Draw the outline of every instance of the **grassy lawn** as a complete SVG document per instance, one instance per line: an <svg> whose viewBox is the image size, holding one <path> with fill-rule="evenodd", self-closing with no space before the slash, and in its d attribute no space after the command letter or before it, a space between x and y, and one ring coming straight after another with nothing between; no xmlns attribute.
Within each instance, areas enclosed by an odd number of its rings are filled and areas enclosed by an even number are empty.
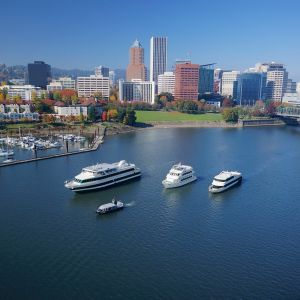
<svg viewBox="0 0 300 300"><path fill-rule="evenodd" d="M36 124L32 123L27 123L29 124L24 123L26 124L7 124L6 127L8 129L19 129L20 126L21 130L23 128L35 128L36 126Z"/></svg>
<svg viewBox="0 0 300 300"><path fill-rule="evenodd" d="M156 121L161 122L165 121L168 122L172 122L176 121L180 122L189 121L221 121L222 119L222 115L217 113L195 114L189 114L177 112L172 112L150 111L136 111L137 122L147 123L148 122L154 122Z"/></svg>

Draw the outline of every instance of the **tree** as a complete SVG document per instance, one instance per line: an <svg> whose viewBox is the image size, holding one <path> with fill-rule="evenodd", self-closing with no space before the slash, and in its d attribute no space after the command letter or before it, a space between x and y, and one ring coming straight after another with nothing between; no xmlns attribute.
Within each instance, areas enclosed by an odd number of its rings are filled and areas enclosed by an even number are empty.
<svg viewBox="0 0 300 300"><path fill-rule="evenodd" d="M222 115L225 122L231 122L236 123L238 120L239 116L237 108L225 108L224 110L223 108Z"/></svg>
<svg viewBox="0 0 300 300"><path fill-rule="evenodd" d="M101 117L101 118L103 122L107 121L107 111L103 111Z"/></svg>
<svg viewBox="0 0 300 300"><path fill-rule="evenodd" d="M101 100L103 97L102 93L100 92L95 92L93 95L97 100Z"/></svg>
<svg viewBox="0 0 300 300"><path fill-rule="evenodd" d="M72 95L71 97L72 105L76 105L78 102L78 97L76 95Z"/></svg>
<svg viewBox="0 0 300 300"><path fill-rule="evenodd" d="M165 107L168 102L170 102L174 101L174 96L170 93L164 92L162 93L161 93L155 97L155 105L156 103L158 107L161 108Z"/></svg>
<svg viewBox="0 0 300 300"><path fill-rule="evenodd" d="M93 106L89 106L91 107L88 107L88 120L92 121L93 122L95 121L96 117L95 110Z"/></svg>
<svg viewBox="0 0 300 300"><path fill-rule="evenodd" d="M9 100L8 88L7 90L7 88L3 88L2 90L2 94L3 94L5 99L8 100Z"/></svg>
<svg viewBox="0 0 300 300"><path fill-rule="evenodd" d="M275 114L276 108L275 102L271 100L267 100L269 101L266 101L265 109L266 113L270 116L273 116Z"/></svg>
<svg viewBox="0 0 300 300"><path fill-rule="evenodd" d="M126 109L122 107L119 107L118 110L118 122L124 123L123 122L126 115Z"/></svg>
<svg viewBox="0 0 300 300"><path fill-rule="evenodd" d="M117 109L111 109L108 111L109 119L117 119L118 115L118 113Z"/></svg>
<svg viewBox="0 0 300 300"><path fill-rule="evenodd" d="M53 94L53 99L57 101L61 101L62 99L61 95L59 91L54 91Z"/></svg>
<svg viewBox="0 0 300 300"><path fill-rule="evenodd" d="M126 114L124 118L123 122L125 125L129 125L131 126L135 125L136 121L135 111L130 109L129 108L126 112Z"/></svg>
<svg viewBox="0 0 300 300"><path fill-rule="evenodd" d="M84 121L84 116L82 112L81 113L80 111L79 122L83 123Z"/></svg>
<svg viewBox="0 0 300 300"><path fill-rule="evenodd" d="M226 98L223 100L222 107L233 107L233 102L231 98Z"/></svg>

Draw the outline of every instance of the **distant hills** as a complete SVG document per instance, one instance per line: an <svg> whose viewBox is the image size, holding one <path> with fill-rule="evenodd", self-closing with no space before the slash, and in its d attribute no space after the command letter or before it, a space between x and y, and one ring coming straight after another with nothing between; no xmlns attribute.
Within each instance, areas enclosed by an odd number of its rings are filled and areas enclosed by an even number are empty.
<svg viewBox="0 0 300 300"><path fill-rule="evenodd" d="M12 66L8 66L4 64L0 64L0 82L3 81L8 81L11 79L22 79L26 78L27 70L27 66L20 65ZM88 76L92 74L94 74L94 70L88 70L72 69L70 70L57 68L52 66L51 70L52 74L52 78L56 78L65 76L75 78L79 76ZM125 78L125 70L123 69L115 69L116 79L116 80Z"/></svg>

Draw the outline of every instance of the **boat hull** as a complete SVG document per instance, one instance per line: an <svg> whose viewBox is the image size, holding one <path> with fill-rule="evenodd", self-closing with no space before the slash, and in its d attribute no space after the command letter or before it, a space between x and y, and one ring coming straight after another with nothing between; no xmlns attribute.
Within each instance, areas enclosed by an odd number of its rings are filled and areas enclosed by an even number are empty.
<svg viewBox="0 0 300 300"><path fill-rule="evenodd" d="M123 209L125 207L123 206L117 206L119 207L115 207L109 210L103 211L99 210L95 211L98 213L96 214L102 215L112 213Z"/></svg>
<svg viewBox="0 0 300 300"><path fill-rule="evenodd" d="M97 190L108 188L118 184L126 183L125 182L140 178L141 177L141 173L135 173L137 174L133 174L128 177L124 178L119 178L102 183L91 185L84 186L78 187L69 187L67 182L66 186L65 184L65 187L77 193L82 193Z"/></svg>
<svg viewBox="0 0 300 300"><path fill-rule="evenodd" d="M162 181L162 183L164 187L164 188L169 189L181 187L193 182L197 180L197 178L198 177L194 176L193 177L186 181L182 182L174 182L176 183L169 182L165 180Z"/></svg>
<svg viewBox="0 0 300 300"><path fill-rule="evenodd" d="M229 189L237 185L241 184L242 180L242 177L239 178L235 181L234 181L230 184L224 187L216 189L217 188L213 188L213 185L209 186L209 192L212 193L219 193L224 192Z"/></svg>

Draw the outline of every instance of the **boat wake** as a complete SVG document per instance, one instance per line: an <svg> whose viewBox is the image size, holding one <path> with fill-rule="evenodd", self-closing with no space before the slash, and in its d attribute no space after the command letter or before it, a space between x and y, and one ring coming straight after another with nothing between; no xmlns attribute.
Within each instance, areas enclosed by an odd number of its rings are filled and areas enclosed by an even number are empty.
<svg viewBox="0 0 300 300"><path fill-rule="evenodd" d="M127 203L126 202L125 207L131 207L135 206L135 201L131 201L133 202Z"/></svg>

